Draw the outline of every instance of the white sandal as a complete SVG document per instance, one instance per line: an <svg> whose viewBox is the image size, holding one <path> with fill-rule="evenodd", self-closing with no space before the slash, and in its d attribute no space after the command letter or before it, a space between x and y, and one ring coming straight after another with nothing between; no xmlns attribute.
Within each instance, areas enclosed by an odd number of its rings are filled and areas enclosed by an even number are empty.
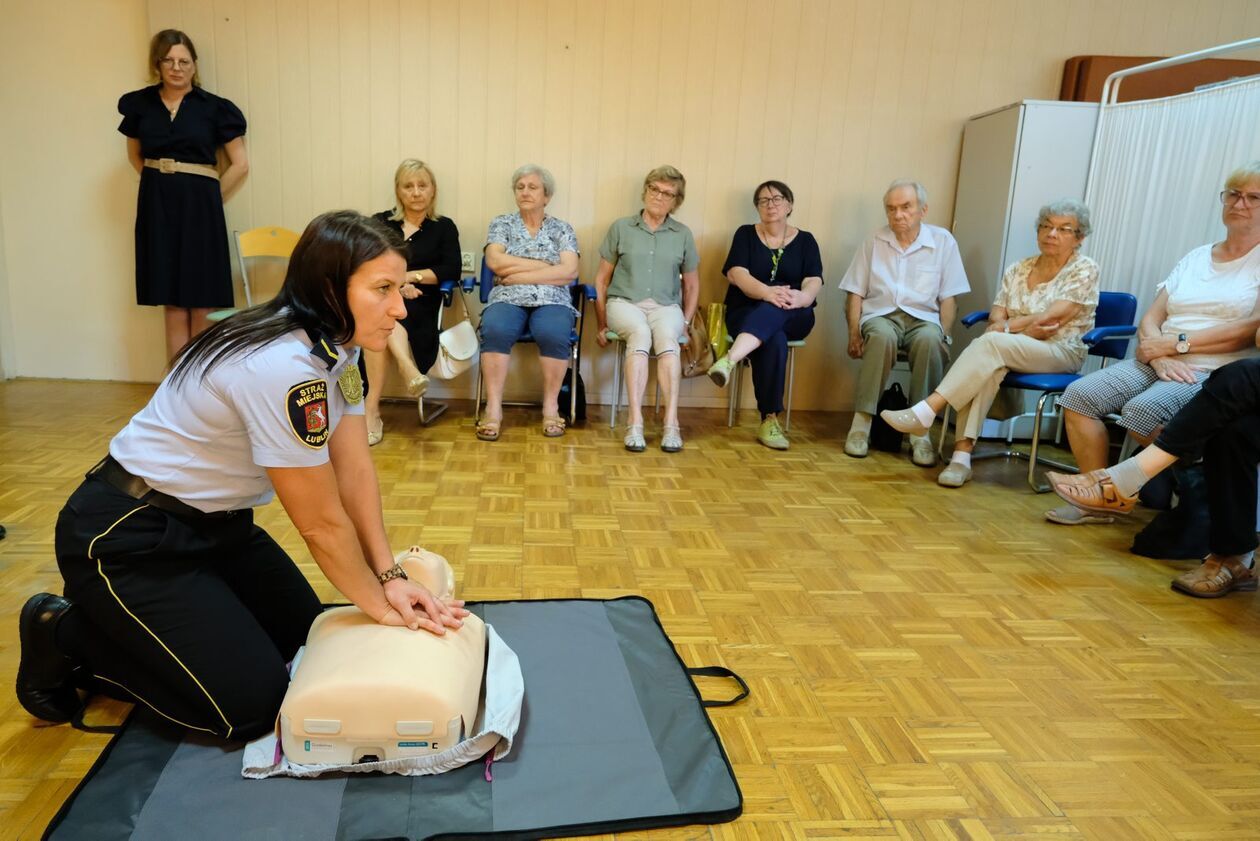
<svg viewBox="0 0 1260 841"><path fill-rule="evenodd" d="M646 448L646 444L644 436L644 428L642 424L634 424L628 426L624 441L625 449L632 452L643 452Z"/></svg>

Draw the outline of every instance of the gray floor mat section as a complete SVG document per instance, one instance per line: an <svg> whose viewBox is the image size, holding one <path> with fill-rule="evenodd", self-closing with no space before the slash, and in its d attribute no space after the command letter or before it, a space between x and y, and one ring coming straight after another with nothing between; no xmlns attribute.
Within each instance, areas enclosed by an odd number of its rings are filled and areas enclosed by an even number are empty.
<svg viewBox="0 0 1260 841"><path fill-rule="evenodd" d="M703 710L695 700L695 691L689 678L670 673L663 665L676 662L672 644L658 626L650 603L635 598L604 602L606 614L619 642L621 657L636 690L638 707L651 732L655 748L680 813L689 814L713 811L718 803L732 809L739 806L741 797L716 739L706 742L698 740L695 735L711 727Z"/></svg>
<svg viewBox="0 0 1260 841"><path fill-rule="evenodd" d="M186 738L172 756L138 818L132 841L169 841L176 838L195 838L210 841L245 839L252 841L332 841L335 837L345 779L335 777L306 780L287 778L248 780L241 777L241 751ZM283 822L277 822L278 804L283 804Z"/></svg>
<svg viewBox="0 0 1260 841"><path fill-rule="evenodd" d="M626 816L626 803L634 803L637 815L676 814L679 808L670 788L603 602L522 602L486 605L485 618L517 654L526 679L525 708L514 752L493 766L495 782L493 808L495 830L502 830L604 821ZM565 791L565 797L556 797L557 785Z"/></svg>

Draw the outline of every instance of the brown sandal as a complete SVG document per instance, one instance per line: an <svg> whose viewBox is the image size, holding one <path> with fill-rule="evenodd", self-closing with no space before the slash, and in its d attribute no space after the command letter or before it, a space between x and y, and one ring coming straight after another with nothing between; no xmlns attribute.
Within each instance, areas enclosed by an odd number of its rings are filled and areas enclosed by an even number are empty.
<svg viewBox="0 0 1260 841"><path fill-rule="evenodd" d="M493 420L485 419L477 423L475 432L477 439L485 441L497 441L500 436L500 432L501 420Z"/></svg>
<svg viewBox="0 0 1260 841"><path fill-rule="evenodd" d="M565 422L563 418L559 416L544 416L542 423L542 433L545 437L554 438L563 436L565 433Z"/></svg>
<svg viewBox="0 0 1260 841"><path fill-rule="evenodd" d="M1255 572L1233 558L1222 559L1210 556L1198 567L1177 577L1171 584L1172 589L1196 598L1218 598L1234 591L1249 592L1257 590L1257 578Z"/></svg>

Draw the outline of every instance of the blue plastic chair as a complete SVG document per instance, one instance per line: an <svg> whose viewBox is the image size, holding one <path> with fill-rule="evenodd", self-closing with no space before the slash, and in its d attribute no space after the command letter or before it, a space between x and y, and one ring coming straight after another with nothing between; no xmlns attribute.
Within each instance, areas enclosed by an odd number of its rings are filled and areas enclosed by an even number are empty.
<svg viewBox="0 0 1260 841"><path fill-rule="evenodd" d="M1026 453L1008 447L1003 450L973 454L973 460L997 457L1014 457L1029 460L1027 483L1037 494L1049 491L1048 484L1037 484L1035 477L1035 466L1039 463L1073 473L1077 472L1077 468L1039 455L1041 428L1046 401L1052 396L1059 396L1082 375L1078 373L1026 373L1010 371L1005 377L1000 386L1040 392L1035 415L1030 451ZM1110 360L1125 359L1130 338L1136 334L1135 320L1137 299L1129 293L1102 292L1095 313L1095 328L1082 336L1082 341L1089 349L1089 355L1102 358L1104 367ZM963 325L970 327L989 318L987 309L970 313L960 320ZM941 435L941 450L944 443L945 429L948 425L950 407L946 406Z"/></svg>
<svg viewBox="0 0 1260 841"><path fill-rule="evenodd" d="M595 294L593 287L576 279L569 285L574 307L579 311L575 327L570 336L570 406L566 421L571 425L576 418L577 378L580 362L580 347L587 300L594 300ZM461 287L461 295L472 291L475 284L478 288L478 296L483 307L488 304L495 277L483 257L478 278L466 277ZM482 403L483 370L479 353L476 384L475 422L479 422ZM518 339L518 343L535 343L527 327L523 335ZM535 405L531 404L509 403L505 400L505 405Z"/></svg>

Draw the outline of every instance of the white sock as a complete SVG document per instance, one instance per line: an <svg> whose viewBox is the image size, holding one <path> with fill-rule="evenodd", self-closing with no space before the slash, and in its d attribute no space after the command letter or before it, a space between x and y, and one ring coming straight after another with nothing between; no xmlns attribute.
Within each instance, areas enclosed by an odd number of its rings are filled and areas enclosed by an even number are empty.
<svg viewBox="0 0 1260 841"><path fill-rule="evenodd" d="M869 433L872 426L872 415L861 412L855 412L849 432L862 432Z"/></svg>
<svg viewBox="0 0 1260 841"><path fill-rule="evenodd" d="M910 407L910 410L922 425L930 428L935 420L936 413L925 400L917 403Z"/></svg>
<svg viewBox="0 0 1260 841"><path fill-rule="evenodd" d="M1129 458L1106 470L1117 491L1124 496L1131 497L1136 496L1140 490L1150 478L1142 470L1136 458Z"/></svg>
<svg viewBox="0 0 1260 841"><path fill-rule="evenodd" d="M969 468L971 467L972 455L970 452L959 451L955 450L951 457L951 463L957 463L964 467Z"/></svg>

